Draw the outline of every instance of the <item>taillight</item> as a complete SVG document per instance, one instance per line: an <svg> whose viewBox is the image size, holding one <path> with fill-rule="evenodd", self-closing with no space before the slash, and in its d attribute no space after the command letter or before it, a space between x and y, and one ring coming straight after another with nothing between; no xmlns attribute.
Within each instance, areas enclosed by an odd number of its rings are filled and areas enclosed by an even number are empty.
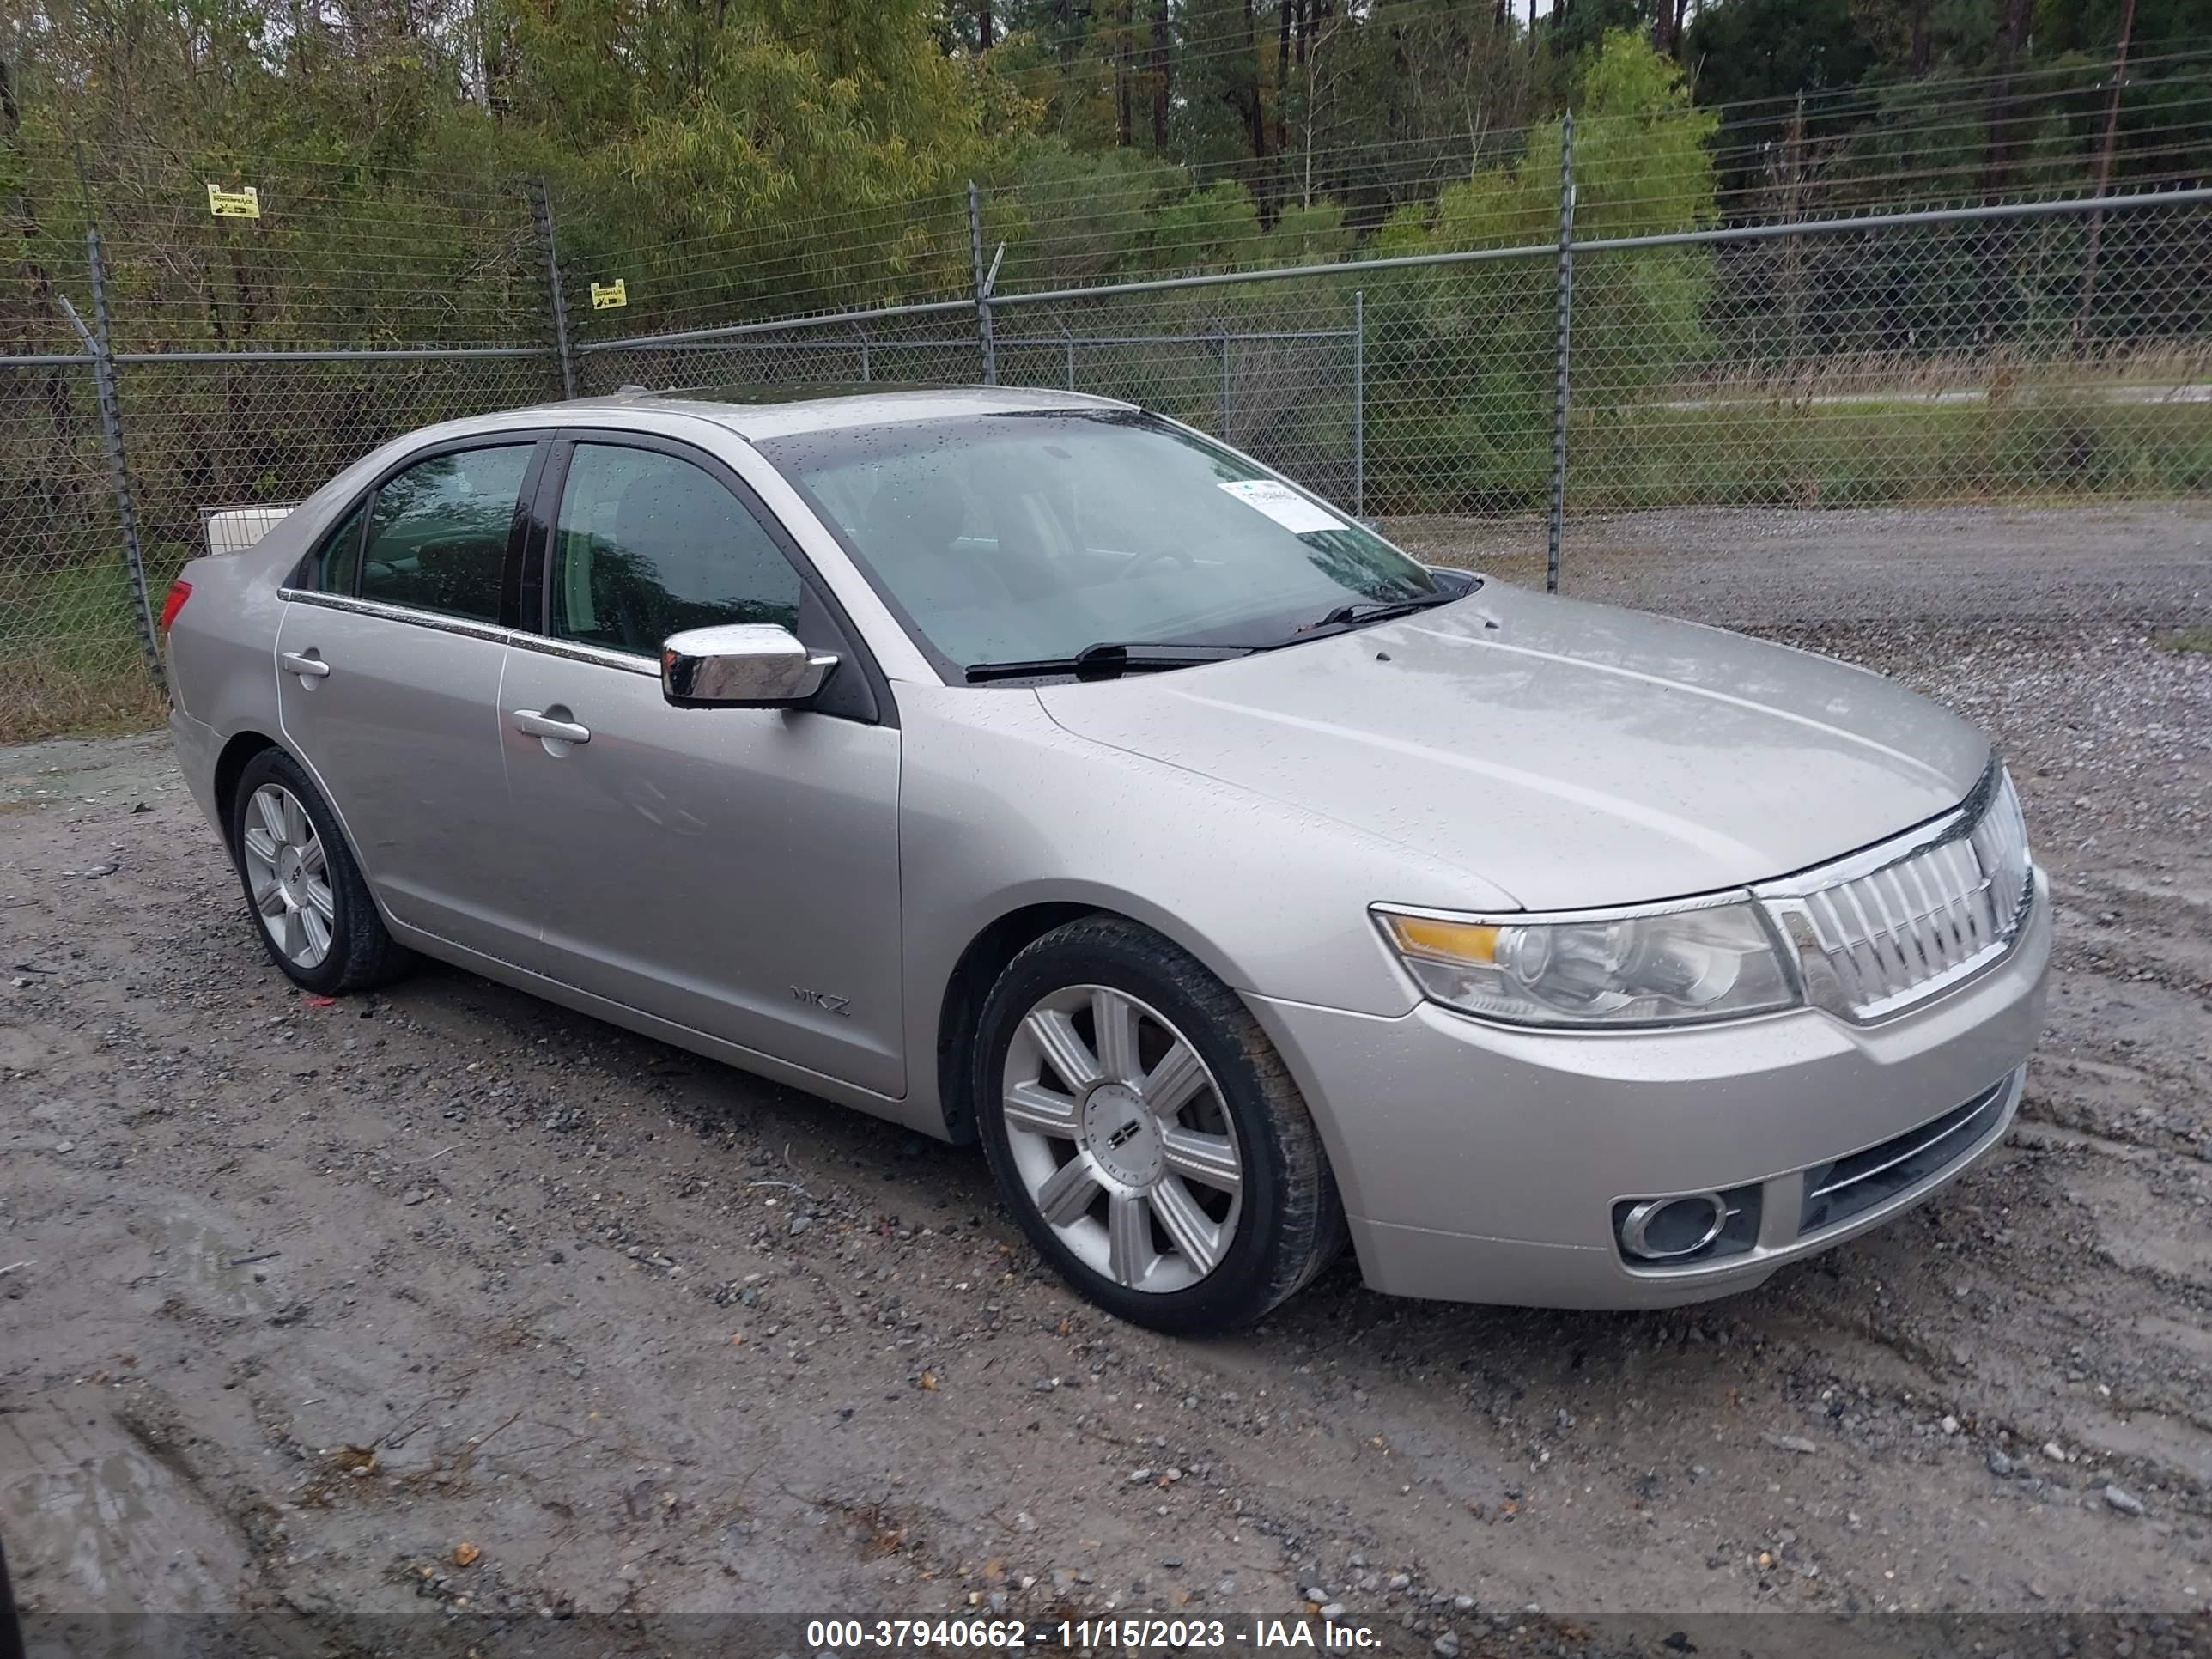
<svg viewBox="0 0 2212 1659"><path fill-rule="evenodd" d="M192 592L191 584L180 579L173 581L169 589L160 617L159 629L165 635Z"/></svg>

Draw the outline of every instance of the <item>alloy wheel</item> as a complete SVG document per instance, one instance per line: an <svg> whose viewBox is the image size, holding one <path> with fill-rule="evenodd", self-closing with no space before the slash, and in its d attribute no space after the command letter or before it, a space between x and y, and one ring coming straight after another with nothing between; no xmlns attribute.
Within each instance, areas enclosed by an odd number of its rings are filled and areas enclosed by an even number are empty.
<svg viewBox="0 0 2212 1659"><path fill-rule="evenodd" d="M249 799L241 842L252 902L270 939L286 960L305 971L323 963L332 942L336 907L324 845L298 798L278 783L264 783Z"/></svg>
<svg viewBox="0 0 2212 1659"><path fill-rule="evenodd" d="M1233 1122L1225 1109L1215 1079L1193 1044L1157 1010L1124 992L1094 984L1058 989L1032 1006L1010 1043L1002 1079L1003 1115L1012 1164L1031 1202L1069 1250L1094 1270L1130 1290L1164 1294L1186 1289L1206 1277L1227 1255L1242 1218L1245 1170Z"/></svg>

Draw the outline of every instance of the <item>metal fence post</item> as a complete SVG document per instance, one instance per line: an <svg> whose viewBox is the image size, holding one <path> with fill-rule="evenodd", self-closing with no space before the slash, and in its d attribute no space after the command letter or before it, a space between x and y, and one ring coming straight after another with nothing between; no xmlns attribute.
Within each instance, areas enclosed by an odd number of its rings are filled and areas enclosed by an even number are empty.
<svg viewBox="0 0 2212 1659"><path fill-rule="evenodd" d="M1364 290L1356 289L1353 295L1354 325L1352 345L1352 491L1355 518L1364 519Z"/></svg>
<svg viewBox="0 0 2212 1659"><path fill-rule="evenodd" d="M132 614L143 659L157 690L167 696L166 678L155 631L122 429L101 242L97 227L88 228L86 240L94 314L93 329L89 331L65 295L57 295L70 321L93 358L96 398L118 510Z"/></svg>
<svg viewBox="0 0 2212 1659"><path fill-rule="evenodd" d="M1230 340L1226 328L1224 325L1219 326L1217 340L1219 364L1219 384L1218 394L1218 422L1220 439L1225 444L1231 441L1231 423L1232 399Z"/></svg>
<svg viewBox="0 0 2212 1659"><path fill-rule="evenodd" d="M988 281L983 261L980 195L974 179L968 183L968 212L970 234L975 302L983 383L996 386L998 378Z"/></svg>
<svg viewBox="0 0 2212 1659"><path fill-rule="evenodd" d="M871 384L872 379L871 339L865 328L856 322L853 326L858 342L860 352L860 377L862 384Z"/></svg>
<svg viewBox="0 0 2212 1659"><path fill-rule="evenodd" d="M1071 330L1063 323L1060 331L1065 351L1066 390L1072 392L1076 390L1076 368L1074 340Z"/></svg>
<svg viewBox="0 0 2212 1659"><path fill-rule="evenodd" d="M1566 462L1566 427L1569 401L1573 267L1573 217L1576 194L1572 174L1573 118L1570 111L1562 116L1559 211L1556 292L1556 360L1546 585L1547 592L1559 590Z"/></svg>
<svg viewBox="0 0 2212 1659"><path fill-rule="evenodd" d="M564 398L574 400L578 393L574 356L569 336L564 289L560 269L555 223L549 186L542 177L532 182L528 191L539 238L544 249L550 307L556 354Z"/></svg>

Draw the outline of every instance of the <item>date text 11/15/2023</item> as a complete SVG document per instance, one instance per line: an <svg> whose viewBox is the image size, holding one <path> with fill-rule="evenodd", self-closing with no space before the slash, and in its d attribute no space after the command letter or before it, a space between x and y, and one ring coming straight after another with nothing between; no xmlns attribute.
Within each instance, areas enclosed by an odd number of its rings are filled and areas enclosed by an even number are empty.
<svg viewBox="0 0 2212 1659"><path fill-rule="evenodd" d="M1098 1652L1129 1650L1296 1650L1352 1652L1381 1648L1381 1633L1367 1625L1303 1618L1170 1619L1130 1616L1051 1620L938 1619L824 1620L808 1622L806 1644L816 1652L906 1650L1000 1652L1031 1648Z"/></svg>

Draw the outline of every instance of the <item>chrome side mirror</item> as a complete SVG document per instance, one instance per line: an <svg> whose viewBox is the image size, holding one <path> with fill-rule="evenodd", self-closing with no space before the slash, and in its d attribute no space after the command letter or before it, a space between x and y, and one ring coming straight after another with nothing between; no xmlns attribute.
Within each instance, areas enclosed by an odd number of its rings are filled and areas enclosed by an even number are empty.
<svg viewBox="0 0 2212 1659"><path fill-rule="evenodd" d="M660 657L665 699L677 707L788 707L804 704L816 695L839 659L834 653L811 652L788 629L773 624L732 624L685 630L666 639Z"/></svg>

